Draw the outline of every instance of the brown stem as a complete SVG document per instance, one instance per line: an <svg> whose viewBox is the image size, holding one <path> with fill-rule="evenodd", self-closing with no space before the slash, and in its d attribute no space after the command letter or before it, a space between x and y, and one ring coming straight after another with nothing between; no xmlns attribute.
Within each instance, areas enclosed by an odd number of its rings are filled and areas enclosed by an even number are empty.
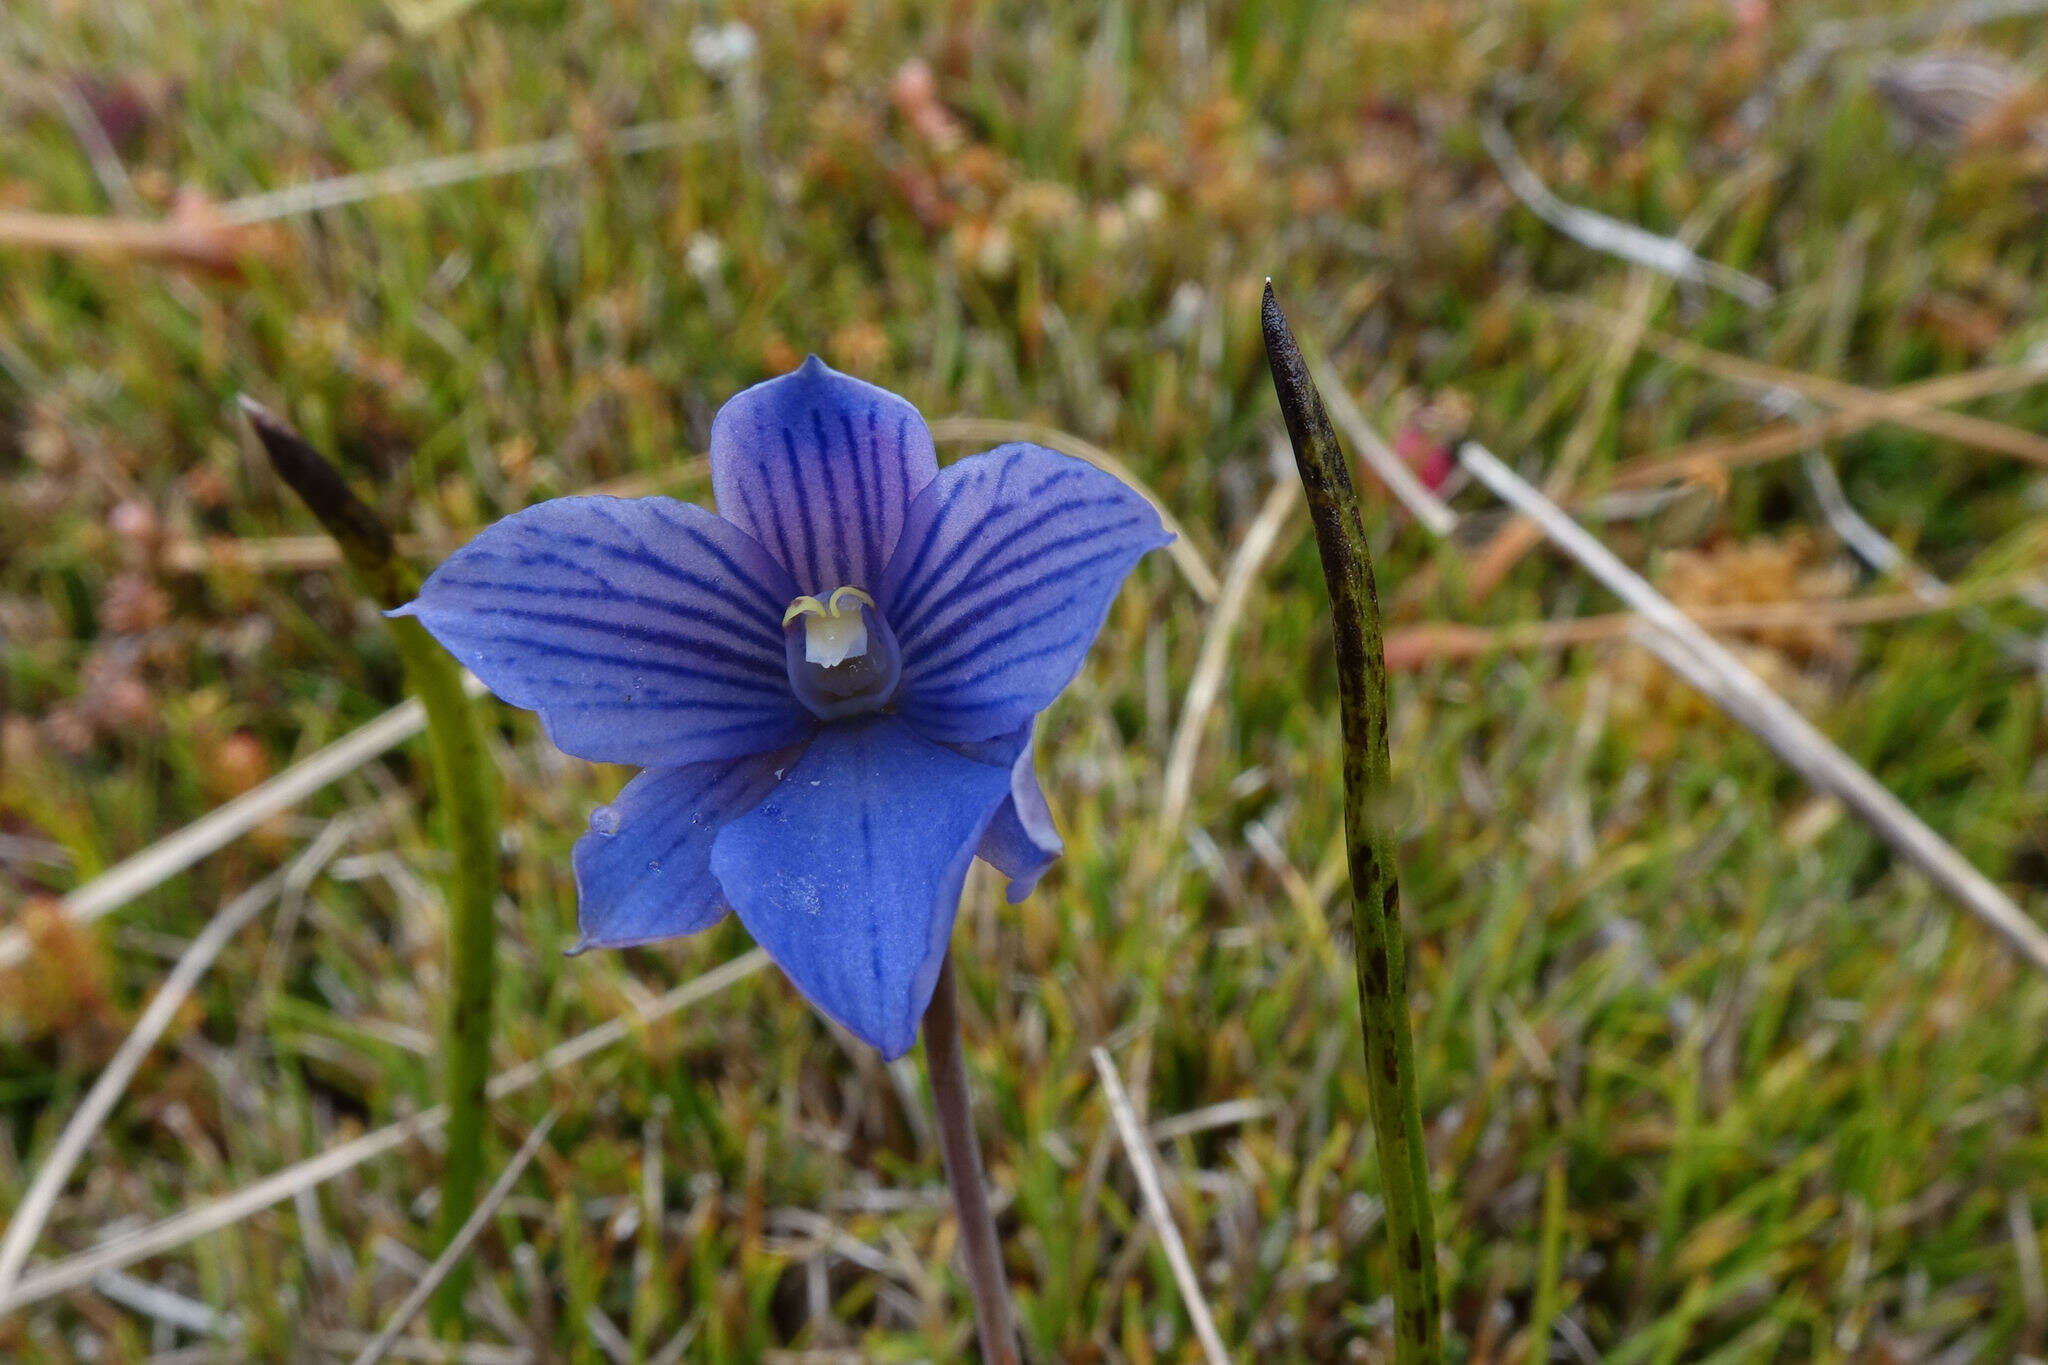
<svg viewBox="0 0 2048 1365"><path fill-rule="evenodd" d="M987 1196L982 1160L972 1122L961 1042L957 993L950 951L943 963L923 1025L923 1038L944 1169L953 1196L967 1276L973 1297L978 1337L985 1365L1019 1365L1009 1292L998 1238Z"/></svg>

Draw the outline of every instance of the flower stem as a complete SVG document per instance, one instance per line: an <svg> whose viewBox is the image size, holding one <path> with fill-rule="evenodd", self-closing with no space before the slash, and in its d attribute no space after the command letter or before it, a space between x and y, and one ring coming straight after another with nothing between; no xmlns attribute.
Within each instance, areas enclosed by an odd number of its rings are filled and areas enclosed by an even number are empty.
<svg viewBox="0 0 2048 1365"><path fill-rule="evenodd" d="M445 1247L472 1211L481 1179L496 956L494 902L498 881L498 806L495 777L476 710L463 691L461 669L415 619L387 619L409 686L425 708L430 762L456 870L450 896L450 985L446 1082L450 1115L436 1245ZM339 546L360 591L384 608L399 606L417 593L418 577L399 556L388 528L349 488L336 469L294 428L245 396L241 406L281 477L294 489ZM430 1310L435 1327L445 1333L458 1318L467 1275L459 1266L438 1288Z"/></svg>
<svg viewBox="0 0 2048 1365"><path fill-rule="evenodd" d="M1307 497L1332 606L1344 751L1345 814L1368 1088L1394 1263L1395 1359L1403 1365L1433 1365L1443 1359L1441 1314L1427 1164L1416 1087L1414 1053L1406 1000L1405 960L1392 832L1387 810L1390 787L1385 664L1380 613L1358 499L1343 452L1269 282L1263 300L1263 327L1270 368Z"/></svg>
<svg viewBox="0 0 2048 1365"><path fill-rule="evenodd" d="M923 1024L923 1038L944 1168L953 1197L967 1274L973 1299L978 1337L985 1365L1016 1365L1019 1360L1009 1294L998 1236L988 1202L982 1160L972 1122L963 1056L953 961L949 952L943 963Z"/></svg>

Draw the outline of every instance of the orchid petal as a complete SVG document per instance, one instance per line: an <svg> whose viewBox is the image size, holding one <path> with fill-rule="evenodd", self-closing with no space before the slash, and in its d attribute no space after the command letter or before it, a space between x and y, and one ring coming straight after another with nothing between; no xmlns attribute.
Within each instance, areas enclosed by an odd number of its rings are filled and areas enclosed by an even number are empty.
<svg viewBox="0 0 2048 1365"><path fill-rule="evenodd" d="M945 955L967 866L990 819L1009 794L1010 768L980 762L923 739L894 717L878 716L825 726L772 793L721 829L713 841L711 867L742 922L817 1008L893 1059L910 1049Z"/></svg>
<svg viewBox="0 0 2048 1365"><path fill-rule="evenodd" d="M550 738L565 752L592 760L663 766L738 757L788 745L807 733L813 721L789 690L780 615L795 590L783 570L746 534L701 508L666 498L575 497L541 503L500 520L451 556L428 578L416 600L391 614L413 616L503 700L539 712Z"/></svg>
<svg viewBox="0 0 2048 1365"><path fill-rule="evenodd" d="M902 678L895 706L924 736L947 742L982 740L1014 731L1045 707L1075 675L1124 577L1142 555L1171 541L1152 506L1132 489L1086 462L1037 446L1016 442L949 465L912 504L877 597L902 649Z"/></svg>
<svg viewBox="0 0 2048 1365"><path fill-rule="evenodd" d="M1014 905L1027 897L1045 871L1062 855L1064 846L1035 773L1032 745L1034 721L1015 733L992 740L948 745L957 752L981 762L1007 764L1012 772L1009 795L995 813L977 848L977 855L1008 878L1007 900Z"/></svg>
<svg viewBox="0 0 2048 1365"><path fill-rule="evenodd" d="M979 846L978 855L1008 877L1007 900L1014 905L1031 894L1042 874L1062 855L1064 846L1035 773L1033 757L1028 747L1013 764L1010 798L998 810Z"/></svg>
<svg viewBox="0 0 2048 1365"><path fill-rule="evenodd" d="M715 499L721 514L757 539L786 568L804 594L819 594L846 584L872 590L895 546L907 506L937 473L935 451L928 428L913 405L886 390L839 373L813 356L795 372L754 385L728 401L713 420L709 454Z"/></svg>
<svg viewBox="0 0 2048 1365"><path fill-rule="evenodd" d="M628 782L612 803L592 813L590 830L577 841L572 856L578 890L579 952L592 947L627 947L698 932L721 920L729 907L709 864L713 839L726 823L755 805L774 788L778 774L796 757L793 749L743 758L645 770Z"/></svg>

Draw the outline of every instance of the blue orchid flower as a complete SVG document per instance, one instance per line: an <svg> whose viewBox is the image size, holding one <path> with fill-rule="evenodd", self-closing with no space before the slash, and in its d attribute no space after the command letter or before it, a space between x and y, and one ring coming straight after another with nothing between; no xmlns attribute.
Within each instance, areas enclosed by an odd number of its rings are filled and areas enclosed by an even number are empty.
<svg viewBox="0 0 2048 1365"><path fill-rule="evenodd" d="M1008 877L1012 902L1027 894L1062 848L1032 766L1033 721L1076 673L1129 569L1171 539L1144 497L1087 463L1032 444L1008 444L938 469L930 431L911 403L811 360L733 397L714 419L709 456L718 515L676 499L587 496L547 501L498 521L443 563L399 614L412 615L504 701L538 712L551 741L570 755L642 767L574 849L582 948L630 946L701 931L732 910L816 1007L892 1058L909 1050L937 982L968 864L977 854Z"/></svg>

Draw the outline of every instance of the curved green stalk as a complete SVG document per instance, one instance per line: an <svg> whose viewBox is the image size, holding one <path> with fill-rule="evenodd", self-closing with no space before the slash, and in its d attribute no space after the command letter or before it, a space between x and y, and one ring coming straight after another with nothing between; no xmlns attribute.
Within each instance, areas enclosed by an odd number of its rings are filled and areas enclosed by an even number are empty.
<svg viewBox="0 0 2048 1365"><path fill-rule="evenodd" d="M1416 1088L1414 1054L1406 997L1405 960L1393 842L1386 810L1389 792L1386 673L1379 606L1360 509L1346 459L1268 281L1261 315L1269 364L1307 497L1333 613L1344 751L1345 815L1352 894L1357 976L1367 1065L1367 1080L1393 1255L1396 1359L1404 1365L1441 1362L1443 1354L1440 1302L1427 1164Z"/></svg>
<svg viewBox="0 0 2048 1365"><path fill-rule="evenodd" d="M482 1176L496 956L494 906L498 877L498 805L495 776L474 705L463 691L461 669L415 619L400 618L389 621L411 688L425 706L430 760L446 820L446 834L455 855L455 881L449 901L450 985L446 1081L450 1116L436 1243L444 1247L470 1214ZM458 1316L465 1278L458 1267L439 1288L431 1310L434 1323L443 1328Z"/></svg>
<svg viewBox="0 0 2048 1365"><path fill-rule="evenodd" d="M415 619L386 619L410 689L424 705L431 768L456 866L449 901L449 1001L445 1082L450 1116L435 1245L446 1246L473 1208L481 1179L495 971L494 901L498 882L498 803L495 776L476 709L463 690L461 668ZM382 608L399 606L417 594L418 576L397 556L393 537L375 513L354 495L336 470L296 430L245 396L241 405L281 477L294 489L339 546L359 589ZM444 1332L457 1318L467 1276L460 1267L439 1286L432 1305L432 1321Z"/></svg>

